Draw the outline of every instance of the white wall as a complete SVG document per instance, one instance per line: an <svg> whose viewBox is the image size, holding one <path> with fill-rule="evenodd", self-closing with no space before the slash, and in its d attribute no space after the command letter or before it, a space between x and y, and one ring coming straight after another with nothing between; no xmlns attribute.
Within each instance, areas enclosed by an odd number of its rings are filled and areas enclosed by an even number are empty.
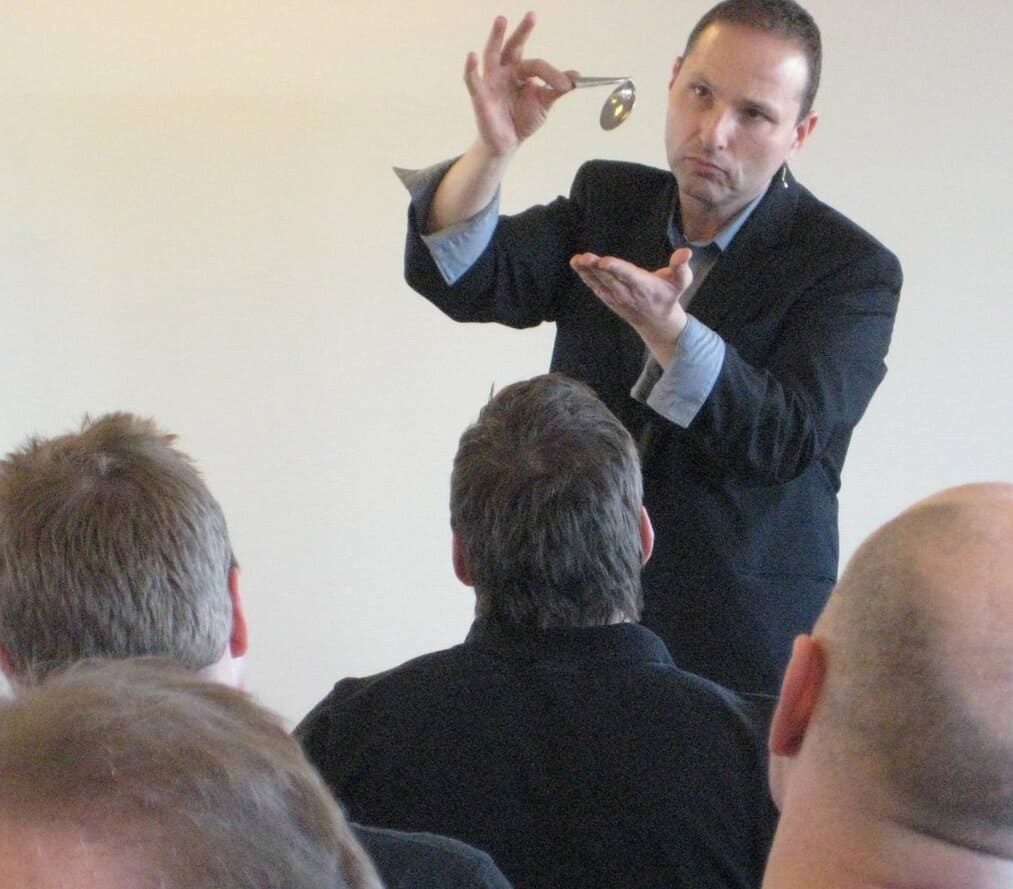
<svg viewBox="0 0 1013 889"><path fill-rule="evenodd" d="M0 15L0 305L0 452L33 433L62 433L86 413L125 409L155 416L198 459L229 517L253 632L248 685L293 721L343 675L373 672L461 638L470 620L471 594L450 573L446 481L456 439L495 383L503 384L545 369L553 331L518 332L454 325L409 291L400 278L405 197L389 167L424 164L463 149L471 138L470 109L460 77L465 53L480 46L496 12L516 20L525 9L479 0L400 4L355 0L264 2L11 0ZM854 438L842 495L842 545L846 554L869 530L912 500L952 482L1013 476L1008 344L1013 338L1010 238L1013 10L1003 0L982 0L960 13L942 0L810 0L826 40L820 128L794 166L798 177L893 247L905 264L906 282L886 381ZM508 210L555 197L585 157L606 156L663 164L662 125L668 70L691 25L709 3L543 0L530 52L587 73L632 75L640 88L634 117L609 135L595 127L601 92L569 96L514 165L503 201Z"/></svg>

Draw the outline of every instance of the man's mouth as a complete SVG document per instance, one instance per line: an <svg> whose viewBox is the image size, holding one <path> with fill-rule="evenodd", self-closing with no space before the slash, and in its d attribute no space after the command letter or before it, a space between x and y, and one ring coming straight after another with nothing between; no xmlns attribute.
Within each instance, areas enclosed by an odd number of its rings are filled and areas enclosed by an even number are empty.
<svg viewBox="0 0 1013 889"><path fill-rule="evenodd" d="M690 164L692 169L695 173L709 177L723 177L727 174L724 168L705 159L696 155L690 155L685 157L685 161Z"/></svg>

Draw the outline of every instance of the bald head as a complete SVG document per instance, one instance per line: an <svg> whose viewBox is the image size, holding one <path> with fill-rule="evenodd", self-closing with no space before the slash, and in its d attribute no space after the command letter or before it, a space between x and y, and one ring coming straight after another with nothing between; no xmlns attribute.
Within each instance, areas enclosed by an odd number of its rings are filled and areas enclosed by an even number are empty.
<svg viewBox="0 0 1013 889"><path fill-rule="evenodd" d="M825 686L815 718L828 767L854 776L861 767L892 817L921 833L959 845L1009 857L1013 850L1013 484L978 484L947 490L915 505L872 535L856 552L812 634L827 656Z"/></svg>

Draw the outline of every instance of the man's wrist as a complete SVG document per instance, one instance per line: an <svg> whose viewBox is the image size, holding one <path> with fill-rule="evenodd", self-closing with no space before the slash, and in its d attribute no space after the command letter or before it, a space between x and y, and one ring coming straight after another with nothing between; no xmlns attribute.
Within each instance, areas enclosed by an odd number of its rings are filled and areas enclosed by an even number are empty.
<svg viewBox="0 0 1013 889"><path fill-rule="evenodd" d="M650 331L637 330L641 337L655 359L663 368L667 367L676 351L680 338L686 327L687 319L685 312L681 312L681 317L670 321L661 329L655 328Z"/></svg>

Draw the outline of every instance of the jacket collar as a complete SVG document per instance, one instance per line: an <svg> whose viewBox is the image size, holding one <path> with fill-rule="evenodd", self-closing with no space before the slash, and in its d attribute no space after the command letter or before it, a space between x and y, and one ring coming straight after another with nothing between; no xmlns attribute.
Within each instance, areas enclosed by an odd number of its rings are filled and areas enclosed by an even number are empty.
<svg viewBox="0 0 1013 889"><path fill-rule="evenodd" d="M693 298L693 314L702 322L713 328L718 327L732 309L750 294L752 299L756 298L756 282L773 252L791 241L792 223L802 187L789 175L785 189L779 173L770 183L763 197L711 270ZM677 188L674 194L674 212L678 214Z"/></svg>
<svg viewBox="0 0 1013 889"><path fill-rule="evenodd" d="M653 663L675 666L672 657L661 639L648 629L637 624L625 623L586 628L539 629L481 617L475 620L465 640L465 644L521 660L558 660L593 662Z"/></svg>

